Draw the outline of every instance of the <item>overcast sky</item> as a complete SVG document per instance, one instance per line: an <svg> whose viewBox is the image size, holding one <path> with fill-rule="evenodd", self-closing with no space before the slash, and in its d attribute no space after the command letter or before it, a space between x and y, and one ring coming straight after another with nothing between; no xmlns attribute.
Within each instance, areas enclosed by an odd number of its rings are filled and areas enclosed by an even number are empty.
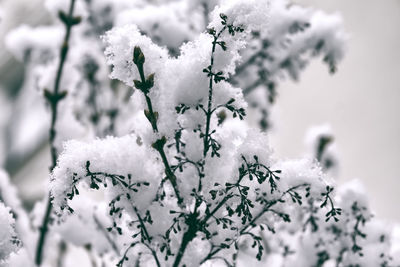
<svg viewBox="0 0 400 267"><path fill-rule="evenodd" d="M353 178L359 178L366 186L373 208L379 216L400 222L400 214L398 204L400 204L400 49L400 0L298 0L297 2L316 7L329 12L339 11L343 15L345 27L350 35L347 54L344 61L339 65L337 74L332 76L328 74L326 67L319 62L313 62L301 77L300 83L295 84L288 82L281 86L277 116L276 134L280 137L274 137L273 142L277 153L284 157L296 157L302 155L304 149L303 138L308 126L329 122L332 126L340 155L340 183Z"/></svg>

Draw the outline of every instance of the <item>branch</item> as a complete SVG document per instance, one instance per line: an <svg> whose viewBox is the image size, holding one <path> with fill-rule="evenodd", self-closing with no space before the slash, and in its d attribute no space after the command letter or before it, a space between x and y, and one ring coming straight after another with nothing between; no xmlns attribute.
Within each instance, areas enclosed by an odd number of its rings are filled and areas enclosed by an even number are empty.
<svg viewBox="0 0 400 267"><path fill-rule="evenodd" d="M210 64L207 69L203 70L204 72L208 72L209 80L209 84L208 101L206 117L206 130L204 138L204 146L203 153L204 157L206 156L209 149L209 141L208 143L210 128L210 124L212 112L212 108L213 86L213 81L215 77L215 74L213 73L214 57L217 43L218 45L218 40L222 33L226 30L227 26L226 24L220 31L219 31L217 35L213 29L209 30L209 33L213 35L212 50L211 55Z"/></svg>
<svg viewBox="0 0 400 267"><path fill-rule="evenodd" d="M157 121L158 119L158 112L154 111L152 105L151 99L148 95L149 91L154 85L154 74L150 74L146 80L144 72L143 67L145 60L144 55L139 46L134 47L133 59L133 63L137 66L140 76L141 81L134 80L135 87L143 93L145 97L148 109L144 111L145 115L151 124L154 132L158 133ZM183 203L183 199L181 197L179 193L178 186L176 181L176 177L172 171L164 150L164 146L166 142L166 138L164 136L158 140L151 146L158 151L162 159L165 169L165 173L173 188L179 203Z"/></svg>
<svg viewBox="0 0 400 267"><path fill-rule="evenodd" d="M59 13L60 20L64 23L66 30L63 43L60 50L60 59L56 75L53 93L45 89L44 91L44 95L50 105L51 111L51 124L49 132L49 142L50 146L52 163L50 169L51 172L56 167L58 154L55 145L56 131L55 127L57 118L57 113L58 103L66 96L67 92L65 91L59 92L61 78L69 49L69 41L72 27L80 22L80 17L73 17L73 12L75 4L75 0L71 0L68 15L61 11ZM35 263L40 266L42 262L43 252L44 245L50 219L50 215L52 210L52 206L50 197L48 197L46 209L42 224L39 230L39 238L37 244L35 259Z"/></svg>
<svg viewBox="0 0 400 267"><path fill-rule="evenodd" d="M141 242L150 250L153 257L156 262L157 266L158 267L162 266L161 265L159 260L157 256L157 254L155 250L151 248L151 245L144 242L146 240L149 242L151 242L151 238L148 233L147 229L144 223L144 221L140 215L136 207L133 207L134 210L138 218L140 224L141 232L141 238L142 238ZM143 233L145 236L145 238L143 238Z"/></svg>
<svg viewBox="0 0 400 267"><path fill-rule="evenodd" d="M292 191L297 189L301 187L306 187L310 185L305 183L306 184L301 184L293 187L289 189L282 193L281 197L277 199L270 201L268 205L267 205L250 221L239 230L239 234L238 237L247 233L248 228L255 225L256 221L263 216L266 212L271 211L271 207L272 207L283 200L284 196ZM202 264L208 260L209 260L221 250L224 248L220 247L217 247L214 251L210 251L210 253L201 261L201 265ZM235 243L238 240L236 239ZM234 242L230 243L233 244Z"/></svg>
<svg viewBox="0 0 400 267"><path fill-rule="evenodd" d="M101 232L105 237L110 244L110 245L116 254L117 255L121 254L120 253L118 248L115 242L111 239L106 231L105 231L103 226L96 216L97 215L93 215L93 218L95 223L100 230Z"/></svg>

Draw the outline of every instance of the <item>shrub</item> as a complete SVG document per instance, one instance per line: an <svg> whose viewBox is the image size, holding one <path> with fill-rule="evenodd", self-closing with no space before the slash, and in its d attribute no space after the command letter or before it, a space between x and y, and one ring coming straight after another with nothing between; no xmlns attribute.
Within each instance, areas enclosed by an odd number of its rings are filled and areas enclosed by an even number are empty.
<svg viewBox="0 0 400 267"><path fill-rule="evenodd" d="M33 228L22 223L17 232L23 244L19 255L11 254L10 263L34 262L38 265L66 261L69 247L81 247L88 255L93 265L150 266L249 265L253 260L276 266L388 266L396 263L391 254L390 232L381 221L373 218L365 194L358 183L349 184L336 190L325 171L332 167L332 158L326 153L332 137L318 133L311 137L315 159L280 160L268 145L266 130L272 126L268 111L276 98L276 89L282 75L295 80L310 59L321 55L332 73L343 56L345 35L341 29L340 18L296 6L288 6L286 1L249 0L227 1L218 6L216 1L172 1L164 4L144 6L121 1L71 1L68 6L56 1L47 1L47 7L57 15L61 24L34 29L22 27L10 34L6 44L32 71L27 73L27 84L35 77L51 113L49 140L52 158L48 200L37 204L33 212ZM0 209L5 214L6 249L3 258L19 247L10 211L1 204ZM17 216L15 225L28 217L17 201L5 200ZM246 116L249 110L259 112L258 127L252 127ZM37 236L35 245L23 238ZM12 188L6 177L1 188ZM54 37L55 41L45 41L37 36ZM57 245L58 252L52 252L50 247ZM62 24L64 35L59 34Z"/></svg>

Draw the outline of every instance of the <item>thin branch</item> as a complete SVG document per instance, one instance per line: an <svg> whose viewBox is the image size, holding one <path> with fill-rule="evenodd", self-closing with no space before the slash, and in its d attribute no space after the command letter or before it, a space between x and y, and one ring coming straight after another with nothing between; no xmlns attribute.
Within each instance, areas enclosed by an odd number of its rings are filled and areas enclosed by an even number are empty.
<svg viewBox="0 0 400 267"><path fill-rule="evenodd" d="M139 72L141 81L135 80L135 87L140 90L144 94L146 101L148 110L145 110L145 114L147 118L151 124L154 132L158 133L157 121L158 119L158 112L154 111L152 105L151 99L148 95L149 91L154 85L154 74L150 74L146 79L144 74L143 65L145 61L144 55L139 47L134 47L134 53L133 60ZM165 173L173 188L179 203L183 203L183 199L181 197L179 193L178 186L176 181L176 177L171 168L164 150L164 146L166 142L165 136L155 142L152 147L157 150L160 155L165 169Z"/></svg>
<svg viewBox="0 0 400 267"><path fill-rule="evenodd" d="M209 138L210 126L212 111L213 86L214 75L212 75L213 71L214 60L214 56L217 44L218 44L218 40L222 33L226 30L227 26L225 25L218 33L218 34L213 36L212 49L210 62L209 69L209 78L210 76L209 82L208 103L207 107L206 122L206 130L204 138L204 145L203 154L204 158L206 156L209 149L209 144L208 140Z"/></svg>
<svg viewBox="0 0 400 267"><path fill-rule="evenodd" d="M49 132L49 140L52 163L50 168L50 172L56 167L58 154L55 145L56 131L55 127L56 125L58 104L66 95L66 91L60 92L60 83L69 48L69 41L72 27L80 22L80 17L73 17L73 13L75 4L75 0L71 0L68 15L66 15L62 12L60 12L60 18L64 23L66 30L63 43L60 50L60 58L55 81L53 94L45 89L44 95L50 104L51 112L51 124ZM35 257L35 263L39 266L41 265L43 256L43 247L44 249L46 235L48 231L48 226L52 209L51 199L48 197L46 209L42 224L39 230L39 239L38 239Z"/></svg>
<svg viewBox="0 0 400 267"><path fill-rule="evenodd" d="M96 215L93 215L93 218L95 223L100 230L101 232L105 237L116 254L117 255L119 256L120 254L119 250L116 244L110 237L106 231L103 229L105 229L104 227L98 219Z"/></svg>
<svg viewBox="0 0 400 267"><path fill-rule="evenodd" d="M251 92L256 88L262 84L264 80L260 78L258 79L252 84L247 87L248 88L243 89L243 95L245 96L249 94Z"/></svg>
<svg viewBox="0 0 400 267"><path fill-rule="evenodd" d="M144 242L144 240L148 240L146 241L151 242L151 238L145 225L143 220L138 211L136 207L133 207L134 210L138 218L140 225L140 226L143 231L144 236L145 234L145 239L143 239L142 244L143 244L150 250L153 257L156 262L157 266L158 267L162 266L161 265L156 252L152 247L151 249L151 245Z"/></svg>
<svg viewBox="0 0 400 267"><path fill-rule="evenodd" d="M122 259L118 262L116 266L118 267L122 267L125 260L129 260L128 259L127 255L130 250L131 249L137 245L141 243L139 242L136 242L132 243L128 246L123 255Z"/></svg>
<svg viewBox="0 0 400 267"><path fill-rule="evenodd" d="M301 187L305 187L310 185L305 183L306 184L302 184L289 188L289 189L282 193L281 197L277 199L270 201L268 205L263 208L254 218L241 228L238 236L245 234L249 227L253 226L259 218L260 218L267 212L272 210L269 209L281 201L284 197L287 194L291 191L295 190ZM223 248L219 247L214 250L215 251L210 251L210 253L201 261L201 265L202 264L208 260L210 260L215 255Z"/></svg>

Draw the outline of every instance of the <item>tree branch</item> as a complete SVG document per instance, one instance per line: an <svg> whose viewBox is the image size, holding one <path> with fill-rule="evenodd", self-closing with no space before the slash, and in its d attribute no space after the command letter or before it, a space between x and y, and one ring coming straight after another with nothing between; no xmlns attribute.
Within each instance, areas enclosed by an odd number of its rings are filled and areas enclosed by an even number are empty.
<svg viewBox="0 0 400 267"><path fill-rule="evenodd" d="M80 22L80 17L73 17L73 13L75 4L75 0L71 0L68 15L60 11L59 16L66 28L66 30L63 43L60 50L60 58L55 81L53 94L45 89L44 94L50 105L51 111L51 124L49 132L49 140L52 163L50 169L51 172L56 167L58 154L55 145L56 132L55 125L56 127L58 103L66 96L66 91L60 92L60 83L69 48L69 41L72 27ZM52 207L50 196L49 195L45 213L41 227L39 229L39 238L37 244L35 259L35 263L39 266L42 264L43 250L45 244L45 240L48 229Z"/></svg>

